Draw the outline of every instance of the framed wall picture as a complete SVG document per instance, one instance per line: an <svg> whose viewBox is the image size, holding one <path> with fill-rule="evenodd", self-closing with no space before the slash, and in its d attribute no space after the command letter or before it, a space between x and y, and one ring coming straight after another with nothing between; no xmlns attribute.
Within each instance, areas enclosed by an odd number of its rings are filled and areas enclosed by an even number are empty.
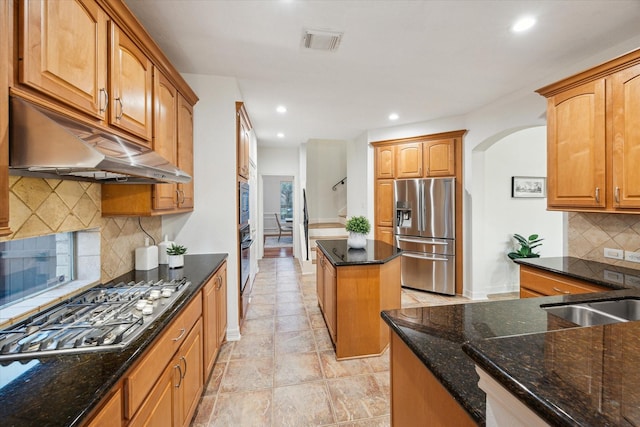
<svg viewBox="0 0 640 427"><path fill-rule="evenodd" d="M512 176L512 198L542 198L546 197L546 177L526 177Z"/></svg>

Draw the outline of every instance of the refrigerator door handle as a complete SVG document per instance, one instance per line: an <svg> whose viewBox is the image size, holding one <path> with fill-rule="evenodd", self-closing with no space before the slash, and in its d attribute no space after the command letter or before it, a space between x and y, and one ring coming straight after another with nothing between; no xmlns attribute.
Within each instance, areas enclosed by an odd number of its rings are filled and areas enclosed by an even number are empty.
<svg viewBox="0 0 640 427"><path fill-rule="evenodd" d="M408 238L396 236L398 240L399 241L413 243L425 244L436 245L443 245L445 246L450 244L449 242L445 242L432 240L427 240L423 238L419 239Z"/></svg>
<svg viewBox="0 0 640 427"><path fill-rule="evenodd" d="M418 196L419 194L418 201L418 228L419 232L423 232L425 230L425 226L424 209L425 209L424 202L424 180L417 180L418 186Z"/></svg>
<svg viewBox="0 0 640 427"><path fill-rule="evenodd" d="M424 254L409 252L404 252L403 251L402 256L413 258L428 260L435 261L443 261L445 262L450 260L446 257L440 257L435 255L429 254Z"/></svg>

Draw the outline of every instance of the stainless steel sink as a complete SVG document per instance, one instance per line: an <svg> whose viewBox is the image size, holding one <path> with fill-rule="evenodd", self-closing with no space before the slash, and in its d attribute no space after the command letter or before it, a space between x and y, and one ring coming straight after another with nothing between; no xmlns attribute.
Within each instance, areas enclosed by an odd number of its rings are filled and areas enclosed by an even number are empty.
<svg viewBox="0 0 640 427"><path fill-rule="evenodd" d="M640 320L640 299L620 299L616 300L608 300L593 302L570 304L546 306L540 306L549 313L581 326L591 326Z"/></svg>

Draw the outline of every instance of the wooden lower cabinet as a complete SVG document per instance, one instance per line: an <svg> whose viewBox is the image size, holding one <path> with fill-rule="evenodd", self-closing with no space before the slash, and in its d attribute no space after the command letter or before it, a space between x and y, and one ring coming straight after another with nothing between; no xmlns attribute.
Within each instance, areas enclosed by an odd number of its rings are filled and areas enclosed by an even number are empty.
<svg viewBox="0 0 640 427"><path fill-rule="evenodd" d="M385 227L375 226L375 239L386 243L390 245L395 246L396 242L395 241L395 236L393 231L393 227Z"/></svg>
<svg viewBox="0 0 640 427"><path fill-rule="evenodd" d="M380 316L380 311L401 308L400 256L384 264L334 266L319 249L317 269L317 289L319 305L323 314L329 333L336 350L336 359L343 359L378 355L384 352L389 343L389 330Z"/></svg>
<svg viewBox="0 0 640 427"><path fill-rule="evenodd" d="M454 426L461 427L477 425L466 411L455 400L436 378L414 354L409 348L395 333L391 333L391 426L420 426L425 427Z"/></svg>
<svg viewBox="0 0 640 427"><path fill-rule="evenodd" d="M593 284L582 280L572 278L561 274L557 274L521 264L520 267L520 298L543 296L563 295L610 291L611 289Z"/></svg>
<svg viewBox="0 0 640 427"><path fill-rule="evenodd" d="M213 367L221 346L225 339L226 335L227 318L226 305L227 300L226 293L227 289L226 276L226 261L203 288L203 334L204 338L203 343L204 349L203 354L204 360L203 381L207 381L209 375Z"/></svg>
<svg viewBox="0 0 640 427"><path fill-rule="evenodd" d="M122 405L123 401L122 396L122 390L120 386L118 386L113 394L106 401L106 402L88 424L88 427L113 427L122 425L123 417Z"/></svg>

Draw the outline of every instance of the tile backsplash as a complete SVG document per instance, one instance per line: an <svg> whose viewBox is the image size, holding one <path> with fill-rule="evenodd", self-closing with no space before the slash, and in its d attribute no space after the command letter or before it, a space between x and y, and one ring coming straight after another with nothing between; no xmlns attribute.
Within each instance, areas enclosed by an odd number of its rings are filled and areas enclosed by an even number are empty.
<svg viewBox="0 0 640 427"><path fill-rule="evenodd" d="M133 269L135 248L143 245L146 236L140 227L138 220L144 229L158 242L162 234L162 221L160 217L101 217L101 184L67 180L57 180L14 176L10 176L10 227L14 234L0 238L0 240L11 240L55 233L88 229L99 227L101 248L101 281L106 282Z"/></svg>
<svg viewBox="0 0 640 427"><path fill-rule="evenodd" d="M640 215L587 213L570 212L568 219L568 256L572 256L635 269L640 269L640 264L628 261L604 258L604 248L620 249L628 251L640 251Z"/></svg>

